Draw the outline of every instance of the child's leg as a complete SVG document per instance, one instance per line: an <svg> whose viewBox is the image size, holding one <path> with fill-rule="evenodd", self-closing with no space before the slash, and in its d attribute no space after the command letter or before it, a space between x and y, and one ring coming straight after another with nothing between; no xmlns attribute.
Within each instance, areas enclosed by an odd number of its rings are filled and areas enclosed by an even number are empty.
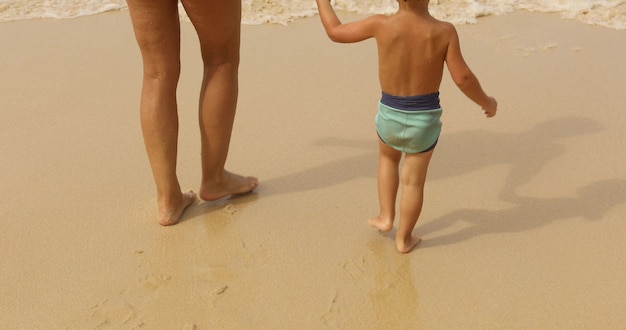
<svg viewBox="0 0 626 330"><path fill-rule="evenodd" d="M400 204L400 221L398 230L396 234L396 243L398 251L404 253L410 252L422 239L411 234L416 224L422 209L424 187L428 166L434 150L434 149L424 153L412 154L406 155L401 174L402 192Z"/></svg>
<svg viewBox="0 0 626 330"><path fill-rule="evenodd" d="M379 140L379 153L378 176L378 192L380 212L379 216L373 218L368 221L370 225L375 227L384 232L388 232L392 230L395 214L395 208L396 198L399 182L399 175L398 166L402 156L402 153L396 150Z"/></svg>

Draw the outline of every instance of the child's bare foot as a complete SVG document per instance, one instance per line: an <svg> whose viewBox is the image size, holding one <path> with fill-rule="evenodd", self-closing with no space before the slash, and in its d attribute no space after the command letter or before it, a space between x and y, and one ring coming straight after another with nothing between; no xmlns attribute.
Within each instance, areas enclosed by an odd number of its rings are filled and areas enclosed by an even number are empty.
<svg viewBox="0 0 626 330"><path fill-rule="evenodd" d="M421 241L421 238L420 238L416 236L409 236L411 237L407 240L400 238L396 237L396 242L397 250L401 253L408 253L412 251Z"/></svg>
<svg viewBox="0 0 626 330"><path fill-rule="evenodd" d="M207 201L214 201L227 196L247 193L257 188L259 184L257 177L246 177L225 171L222 180L218 182L210 182L204 181L202 182L199 195L202 200Z"/></svg>
<svg viewBox="0 0 626 330"><path fill-rule="evenodd" d="M192 190L186 193L182 193L182 198L179 205L172 208L168 208L161 210L159 206L158 223L164 226L174 225L174 224L178 223L184 211L195 199L196 195Z"/></svg>
<svg viewBox="0 0 626 330"><path fill-rule="evenodd" d="M393 228L393 220L385 219L384 220L381 216L377 216L368 220L368 224L378 229L383 232L388 232L392 230Z"/></svg>

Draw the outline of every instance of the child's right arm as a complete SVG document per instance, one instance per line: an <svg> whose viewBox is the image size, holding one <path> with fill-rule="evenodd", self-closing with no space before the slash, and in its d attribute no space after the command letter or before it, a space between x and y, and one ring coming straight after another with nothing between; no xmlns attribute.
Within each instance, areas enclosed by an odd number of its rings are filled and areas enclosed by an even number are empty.
<svg viewBox="0 0 626 330"><path fill-rule="evenodd" d="M459 38L454 26L450 25L451 30L450 35L450 40L446 54L446 62L450 73L454 82L465 95L473 101L482 107L487 117L491 117L495 116L497 109L497 103L495 99L487 95L483 90L477 78L463 59L461 52Z"/></svg>
<svg viewBox="0 0 626 330"><path fill-rule="evenodd" d="M316 0L317 5L320 18L323 25L328 36L332 41L340 43L353 43L362 41L374 37L377 27L380 23L382 15L376 15L368 17L360 21L352 22L344 24L340 21L333 9L329 0Z"/></svg>

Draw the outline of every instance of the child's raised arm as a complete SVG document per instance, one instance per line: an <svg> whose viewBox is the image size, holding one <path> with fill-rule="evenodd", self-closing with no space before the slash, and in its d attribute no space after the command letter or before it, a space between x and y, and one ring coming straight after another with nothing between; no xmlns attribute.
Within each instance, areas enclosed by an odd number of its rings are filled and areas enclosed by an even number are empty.
<svg viewBox="0 0 626 330"><path fill-rule="evenodd" d="M343 24L341 22L334 11L329 0L316 0L321 21L327 34L332 41L340 43L352 43L361 41L375 36L376 27L382 21L382 16L378 15L372 16L360 21Z"/></svg>
<svg viewBox="0 0 626 330"><path fill-rule="evenodd" d="M495 99L487 95L483 90L478 80L465 61L461 53L460 44L457 32L451 24L450 26L450 39L445 60L449 71L454 82L465 95L473 101L482 107L487 117L491 117L495 116L497 109L497 103Z"/></svg>

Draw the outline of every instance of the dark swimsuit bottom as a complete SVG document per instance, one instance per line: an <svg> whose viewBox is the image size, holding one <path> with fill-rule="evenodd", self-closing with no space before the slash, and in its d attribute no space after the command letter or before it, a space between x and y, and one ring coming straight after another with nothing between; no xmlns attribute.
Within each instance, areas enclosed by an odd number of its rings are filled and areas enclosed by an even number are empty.
<svg viewBox="0 0 626 330"><path fill-rule="evenodd" d="M408 111L431 110L435 109L440 108L439 92L428 94L413 96L396 96L388 94L382 92L382 96L380 102L385 105L400 110Z"/></svg>

